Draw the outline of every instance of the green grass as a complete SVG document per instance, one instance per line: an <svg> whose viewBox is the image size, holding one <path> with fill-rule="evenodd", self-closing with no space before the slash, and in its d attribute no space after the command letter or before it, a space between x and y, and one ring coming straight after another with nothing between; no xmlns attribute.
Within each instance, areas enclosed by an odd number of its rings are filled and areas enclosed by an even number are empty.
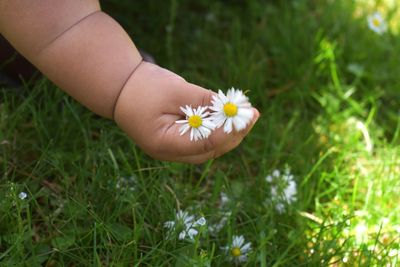
<svg viewBox="0 0 400 267"><path fill-rule="evenodd" d="M380 36L368 29L366 18L375 8L382 8L393 21L398 10L381 1L373 8L348 0L326 1L317 0L281 1L156 1L133 4L129 1L113 0L104 3L104 9L115 17L130 33L138 46L153 54L161 65L170 68L192 82L214 90L236 87L246 90L251 101L262 113L260 120L240 147L218 159L199 166L161 162L150 159L110 121L97 117L44 79L18 92L3 88L0 93L0 266L233 266L221 247L226 246L234 235L242 235L253 245L246 266L400 266L400 193L399 164L400 124L399 115L400 89L398 52L400 48L400 38L395 27ZM197 218L204 216L209 226L220 220L223 212L231 212L226 224L215 236L203 226L194 242L180 240L173 234L169 237L164 222L174 219L176 210L187 210ZM271 186L264 178L275 169L284 170L288 165L297 183L297 201L289 205L283 213L277 212L271 199ZM221 207L220 192L225 192L231 201ZM29 195L22 201L17 195L23 191Z"/></svg>

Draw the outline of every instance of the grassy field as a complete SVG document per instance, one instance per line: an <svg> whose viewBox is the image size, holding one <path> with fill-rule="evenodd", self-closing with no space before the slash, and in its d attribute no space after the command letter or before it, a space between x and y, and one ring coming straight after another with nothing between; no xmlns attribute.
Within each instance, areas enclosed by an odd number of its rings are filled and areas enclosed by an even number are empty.
<svg viewBox="0 0 400 267"><path fill-rule="evenodd" d="M177 1L114 1L104 1L103 7L124 26L138 45L154 55L160 65L169 68L195 83L214 90L236 87L245 90L251 101L261 112L261 118L253 130L238 148L218 159L199 165L159 162L148 157L110 121L97 117L44 79L17 91L3 88L0 92L0 266L231 266L236 264L250 266L400 266L400 108L399 19L400 13L394 1L307 0L289 1ZM386 32L379 34L370 29L366 18L378 10L388 25ZM238 236L243 236L245 243L237 245ZM241 247L250 241L251 247Z"/></svg>

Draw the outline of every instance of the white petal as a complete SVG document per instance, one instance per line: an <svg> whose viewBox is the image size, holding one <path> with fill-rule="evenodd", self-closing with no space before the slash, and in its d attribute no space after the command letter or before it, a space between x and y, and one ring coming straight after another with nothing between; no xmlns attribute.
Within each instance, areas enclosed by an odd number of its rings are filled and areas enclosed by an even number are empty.
<svg viewBox="0 0 400 267"><path fill-rule="evenodd" d="M188 231L188 233L187 233L190 239L194 239L194 235L195 237L198 233L198 231L196 229L192 228L191 227Z"/></svg>
<svg viewBox="0 0 400 267"><path fill-rule="evenodd" d="M185 215L183 214L188 212L182 212L180 209L176 214L176 219L179 220Z"/></svg>
<svg viewBox="0 0 400 267"><path fill-rule="evenodd" d="M204 131L202 130L205 129L210 130L206 128L205 128L201 126L201 127L197 129L198 131L198 138L199 136L198 140L200 140L204 139L208 137L207 133Z"/></svg>
<svg viewBox="0 0 400 267"><path fill-rule="evenodd" d="M247 260L247 255L241 255L240 257L239 255L238 261L243 263L244 262L248 261Z"/></svg>
<svg viewBox="0 0 400 267"><path fill-rule="evenodd" d="M224 103L223 102L219 96L214 96L216 95L212 96L212 98L211 102L213 106L218 107L222 107Z"/></svg>
<svg viewBox="0 0 400 267"><path fill-rule="evenodd" d="M194 128L195 129L192 129L194 133L194 140L195 142L201 139L202 139L202 137L200 131L198 129Z"/></svg>
<svg viewBox="0 0 400 267"><path fill-rule="evenodd" d="M232 247L238 247L238 249L241 245L240 240L241 237L244 238L241 236L233 236Z"/></svg>
<svg viewBox="0 0 400 267"><path fill-rule="evenodd" d="M226 95L220 90L219 90L218 94L219 98L223 104L228 103L226 102L230 102L229 101Z"/></svg>
<svg viewBox="0 0 400 267"><path fill-rule="evenodd" d="M245 118L249 120L253 118L254 114L252 109L246 108L240 108L239 107L237 116L239 116L243 118Z"/></svg>
<svg viewBox="0 0 400 267"><path fill-rule="evenodd" d="M237 116L236 115L233 119L233 124L236 131L240 131L246 128L246 122L244 120Z"/></svg>
<svg viewBox="0 0 400 267"><path fill-rule="evenodd" d="M194 109L194 114L197 115L201 116L203 109L203 108L204 107L200 106L196 109Z"/></svg>
<svg viewBox="0 0 400 267"><path fill-rule="evenodd" d="M212 106L210 106L210 110L215 111L213 112L218 112L222 110L223 107L222 106L214 105Z"/></svg>
<svg viewBox="0 0 400 267"><path fill-rule="evenodd" d="M234 103L238 108L251 108L251 104L250 103L248 100L248 99L245 98L241 99L243 98L240 99Z"/></svg>
<svg viewBox="0 0 400 267"><path fill-rule="evenodd" d="M213 123L214 123L216 128L220 128L225 122L226 121L226 117L223 115L221 114L217 114L219 115L216 115L212 117Z"/></svg>
<svg viewBox="0 0 400 267"><path fill-rule="evenodd" d="M232 101L233 98L235 93L235 89L233 87L229 89L228 90L226 95L230 102L231 101Z"/></svg>
<svg viewBox="0 0 400 267"><path fill-rule="evenodd" d="M211 102L213 104L216 102L220 101L219 100L218 96L214 95L212 95Z"/></svg>
<svg viewBox="0 0 400 267"><path fill-rule="evenodd" d="M183 125L179 130L181 136L187 132L190 128L191 127L187 124L185 125Z"/></svg>
<svg viewBox="0 0 400 267"><path fill-rule="evenodd" d="M188 216L187 215L185 219L184 217L184 224L191 224L193 222L194 218L194 216L192 215Z"/></svg>
<svg viewBox="0 0 400 267"><path fill-rule="evenodd" d="M243 103L241 102L249 101L246 99L248 98L244 96L243 93L239 92L238 92L232 96L232 102L236 104Z"/></svg>
<svg viewBox="0 0 400 267"><path fill-rule="evenodd" d="M202 138L203 139L209 138L207 137L211 134L211 130L210 129L203 126L202 125L199 129L199 133L201 134Z"/></svg>
<svg viewBox="0 0 400 267"><path fill-rule="evenodd" d="M237 242L236 243L234 246L234 247L238 247L240 248L244 242L245 241L243 236L241 235L242 236L237 236L235 240L233 240Z"/></svg>
<svg viewBox="0 0 400 267"><path fill-rule="evenodd" d="M199 106L197 110L197 114L200 116L202 116L203 112L204 112L206 107Z"/></svg>
<svg viewBox="0 0 400 267"><path fill-rule="evenodd" d="M210 113L211 112L208 111L204 112L201 116L203 120L207 118L210 114Z"/></svg>
<svg viewBox="0 0 400 267"><path fill-rule="evenodd" d="M209 114L208 110L207 112L208 106L203 106L205 107L202 107L201 113L203 118L208 116Z"/></svg>
<svg viewBox="0 0 400 267"><path fill-rule="evenodd" d="M211 104L212 102L213 106L221 107L225 104L224 103L220 97L218 96L215 97L215 95L211 101Z"/></svg>
<svg viewBox="0 0 400 267"><path fill-rule="evenodd" d="M214 122L210 119L204 119L203 122L203 126L209 128L210 130L214 130L216 126Z"/></svg>
<svg viewBox="0 0 400 267"><path fill-rule="evenodd" d="M179 240L183 240L186 236L186 233L187 232L183 231L179 234L179 238L178 236Z"/></svg>
<svg viewBox="0 0 400 267"><path fill-rule="evenodd" d="M232 118L228 118L225 122L224 128L224 132L230 134L228 133L232 132Z"/></svg>
<svg viewBox="0 0 400 267"><path fill-rule="evenodd" d="M181 107L180 108L184 113L187 117L189 117L193 115L193 108L192 110L191 106L186 105L185 108Z"/></svg>
<svg viewBox="0 0 400 267"><path fill-rule="evenodd" d="M190 132L190 140L193 141L194 137L194 130L196 129L192 128Z"/></svg>
<svg viewBox="0 0 400 267"><path fill-rule="evenodd" d="M186 108L182 107L180 107L180 109L186 116L187 114L188 110L187 112Z"/></svg>
<svg viewBox="0 0 400 267"><path fill-rule="evenodd" d="M241 246L241 251L242 253L246 253L251 250L251 242L246 243L242 248Z"/></svg>
<svg viewBox="0 0 400 267"><path fill-rule="evenodd" d="M164 227L167 228L173 228L175 226L175 222L173 221L167 221L164 223Z"/></svg>
<svg viewBox="0 0 400 267"><path fill-rule="evenodd" d="M195 223L195 225L197 225L204 226L206 223L206 219L203 217L199 218Z"/></svg>

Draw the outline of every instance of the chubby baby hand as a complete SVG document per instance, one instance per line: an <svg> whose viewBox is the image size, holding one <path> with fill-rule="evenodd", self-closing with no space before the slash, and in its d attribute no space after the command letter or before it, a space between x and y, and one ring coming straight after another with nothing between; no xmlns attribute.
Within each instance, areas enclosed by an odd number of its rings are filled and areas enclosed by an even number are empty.
<svg viewBox="0 0 400 267"><path fill-rule="evenodd" d="M116 104L114 114L114 120L135 142L143 151L155 159L191 163L200 163L220 156L238 146L243 139L249 132L259 117L259 112L252 107L253 116L245 128L239 131L232 130L228 135L222 127L215 129L208 137L196 141L191 140L189 132L181 135L181 124L177 124L176 121L186 119L181 107L190 106L194 108L211 105L212 96L217 94L211 91L185 81L182 77L168 70L147 62L141 62L122 90Z"/></svg>

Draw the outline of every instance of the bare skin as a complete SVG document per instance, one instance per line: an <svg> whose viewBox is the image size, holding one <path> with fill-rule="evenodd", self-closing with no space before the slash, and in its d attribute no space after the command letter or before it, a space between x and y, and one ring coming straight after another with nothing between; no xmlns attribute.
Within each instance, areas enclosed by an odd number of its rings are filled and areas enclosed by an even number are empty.
<svg viewBox="0 0 400 267"><path fill-rule="evenodd" d="M58 86L92 111L104 117L112 119L149 155L156 159L192 163L200 163L219 156L235 148L249 132L259 117L259 113L255 108L252 122L245 130L227 135L220 128L213 132L209 139L191 142L188 135L179 136L179 125L174 123L185 116L178 107L188 105L195 107L202 105L209 105L213 92L188 82L178 75L156 65L144 62L131 39L118 23L102 11L97 0L0 0L0 33L22 54Z"/></svg>

